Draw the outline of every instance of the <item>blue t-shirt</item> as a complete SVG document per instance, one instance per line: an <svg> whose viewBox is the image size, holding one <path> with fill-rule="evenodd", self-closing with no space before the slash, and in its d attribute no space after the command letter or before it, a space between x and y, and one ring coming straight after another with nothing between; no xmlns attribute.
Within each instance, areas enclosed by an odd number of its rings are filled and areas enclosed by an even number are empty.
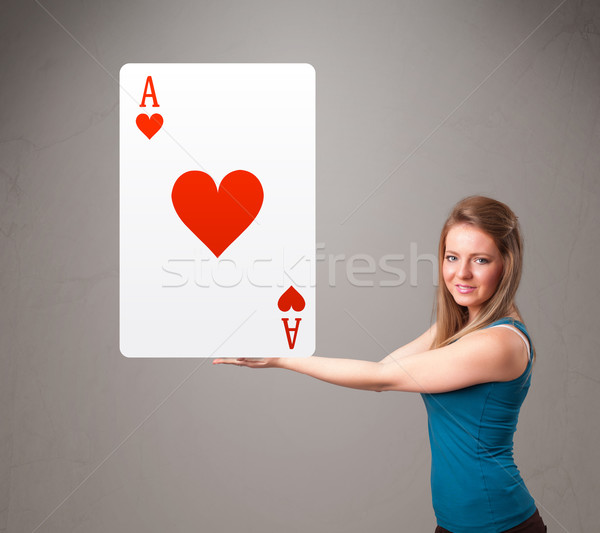
<svg viewBox="0 0 600 533"><path fill-rule="evenodd" d="M422 395L428 414L428 425L432 459L431 484L433 505L438 524L454 533L499 533L515 526L529 518L536 510L535 502L528 491L513 460L513 437L516 427L520 408L530 386L532 363L532 348L530 348L529 364L521 376L511 381L484 383L449 392ZM512 324L525 334L531 343L524 324L511 318L503 318L488 325Z"/></svg>

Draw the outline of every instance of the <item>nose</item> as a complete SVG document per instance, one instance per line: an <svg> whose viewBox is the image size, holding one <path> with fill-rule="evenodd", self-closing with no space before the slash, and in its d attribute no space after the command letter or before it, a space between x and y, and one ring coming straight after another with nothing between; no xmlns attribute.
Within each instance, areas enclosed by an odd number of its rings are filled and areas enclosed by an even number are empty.
<svg viewBox="0 0 600 533"><path fill-rule="evenodd" d="M470 279L472 276L470 265L469 261L461 261L461 263L458 269L458 274L459 278L464 279Z"/></svg>

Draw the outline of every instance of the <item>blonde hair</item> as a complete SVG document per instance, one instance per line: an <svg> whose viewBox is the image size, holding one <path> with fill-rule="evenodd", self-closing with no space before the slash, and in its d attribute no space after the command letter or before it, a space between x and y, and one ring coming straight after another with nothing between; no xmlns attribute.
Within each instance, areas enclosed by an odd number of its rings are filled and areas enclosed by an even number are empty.
<svg viewBox="0 0 600 533"><path fill-rule="evenodd" d="M460 201L452 210L441 231L438 250L438 285L435 310L436 319L436 334L431 349L445 346L469 333L482 328L501 318L509 316L515 311L520 315L514 299L521 279L523 259L523 243L518 218L508 206L501 202L482 196L470 196ZM468 326L468 308L458 305L444 283L442 271L446 245L446 238L450 229L457 224L468 224L483 231L492 237L503 259L503 269L497 289L490 299L483 303L477 316Z"/></svg>

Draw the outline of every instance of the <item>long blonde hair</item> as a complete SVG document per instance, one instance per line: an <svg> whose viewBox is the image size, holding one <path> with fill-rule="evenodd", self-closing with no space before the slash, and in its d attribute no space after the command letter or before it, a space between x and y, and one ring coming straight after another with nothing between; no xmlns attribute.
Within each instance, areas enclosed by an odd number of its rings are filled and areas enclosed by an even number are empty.
<svg viewBox="0 0 600 533"><path fill-rule="evenodd" d="M438 250L438 285L435 310L436 318L436 334L431 349L445 346L471 332L480 329L501 318L509 316L515 311L520 316L514 299L521 279L523 259L523 242L518 218L508 206L496 200L481 196L470 196L460 201L452 210L441 231ZM496 292L481 307L480 312L468 326L468 308L458 305L445 285L442 271L446 245L446 238L450 229L457 224L469 224L483 231L492 237L502 256L503 262L503 270Z"/></svg>

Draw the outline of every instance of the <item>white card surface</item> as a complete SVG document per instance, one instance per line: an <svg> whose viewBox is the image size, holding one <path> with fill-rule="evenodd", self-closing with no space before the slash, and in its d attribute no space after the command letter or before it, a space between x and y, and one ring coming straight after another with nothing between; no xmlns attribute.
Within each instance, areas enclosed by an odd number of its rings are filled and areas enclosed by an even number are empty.
<svg viewBox="0 0 600 533"><path fill-rule="evenodd" d="M315 71L309 64L126 64L120 70L120 350L126 357L306 357L315 353Z"/></svg>

